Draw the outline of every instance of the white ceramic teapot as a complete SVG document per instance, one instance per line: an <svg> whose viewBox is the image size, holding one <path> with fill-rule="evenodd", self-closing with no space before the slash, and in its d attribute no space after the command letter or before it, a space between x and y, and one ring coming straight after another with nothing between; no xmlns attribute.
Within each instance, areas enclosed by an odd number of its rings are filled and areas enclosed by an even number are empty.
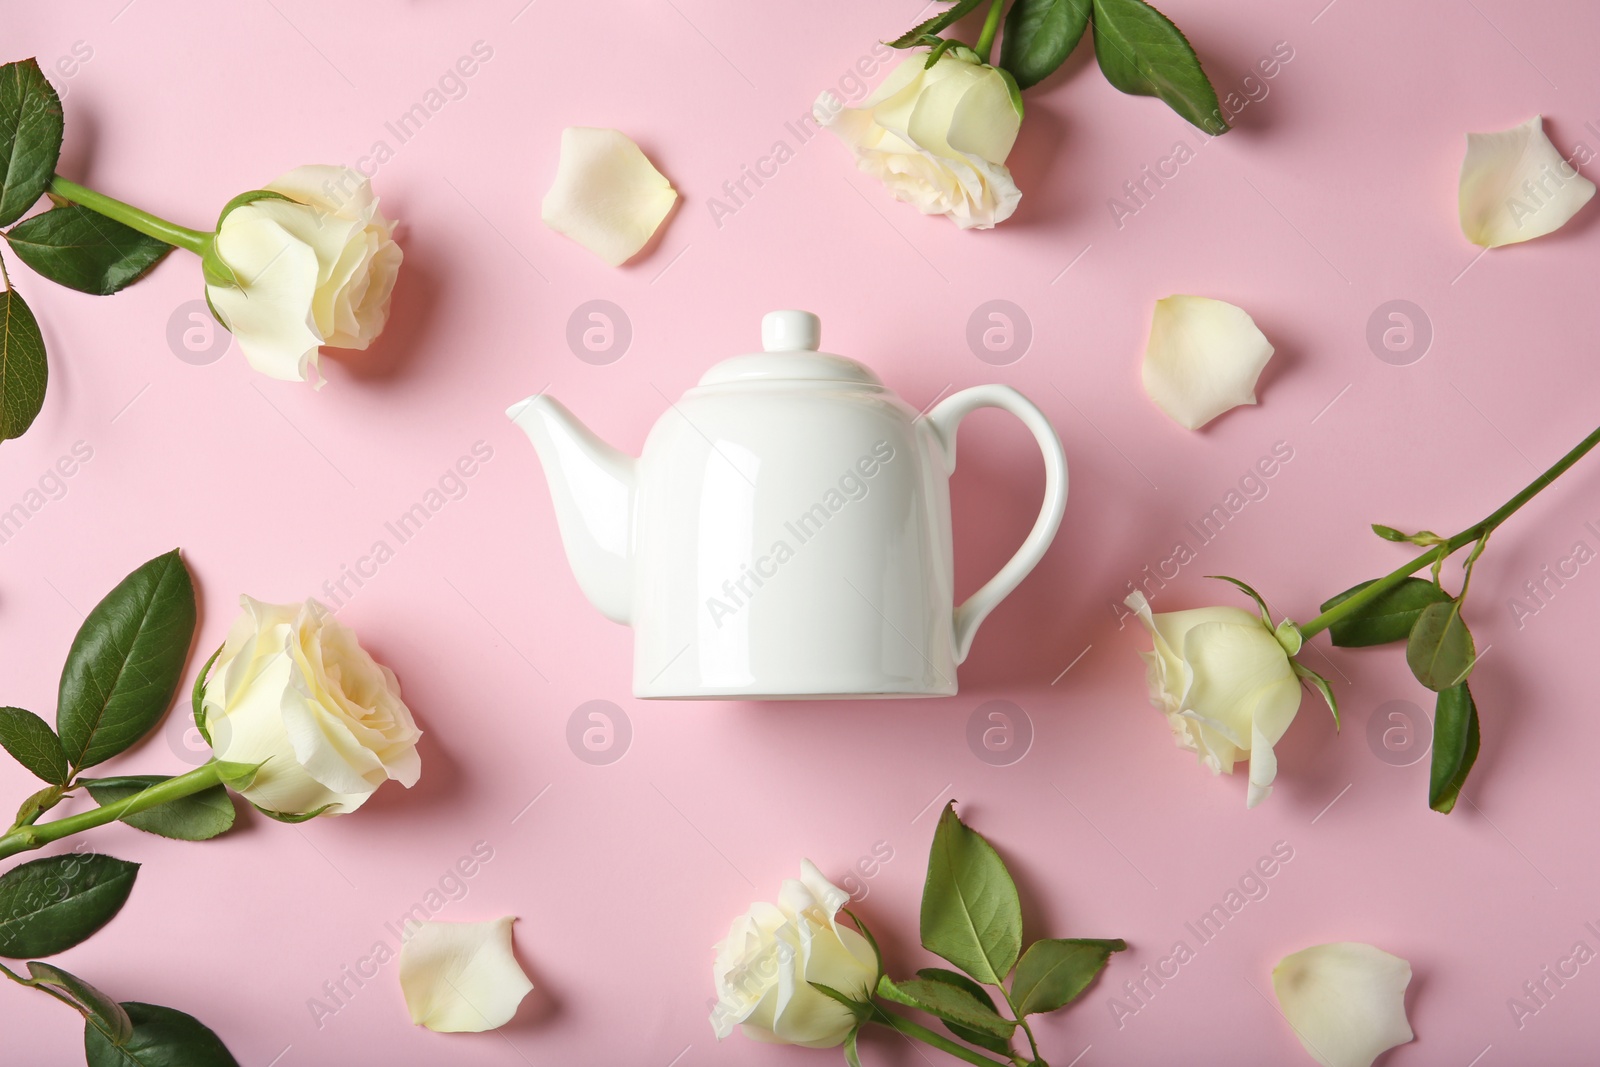
<svg viewBox="0 0 1600 1067"><path fill-rule="evenodd" d="M560 403L544 394L528 398L506 412L531 438L547 474L563 544L583 592L604 615L636 629L633 692L643 698L782 699L951 695L978 625L1039 561L1058 529L1067 496L1067 469L1060 440L1042 412L1011 387L987 385L961 390L920 416L859 362L820 352L818 317L803 311L774 311L762 320L763 353L738 356L715 365L653 427L637 460L600 441ZM1044 507L1023 545L1003 568L959 607L954 606L949 478L955 466L957 426L966 413L993 406L1014 413L1036 437L1045 465Z"/></svg>

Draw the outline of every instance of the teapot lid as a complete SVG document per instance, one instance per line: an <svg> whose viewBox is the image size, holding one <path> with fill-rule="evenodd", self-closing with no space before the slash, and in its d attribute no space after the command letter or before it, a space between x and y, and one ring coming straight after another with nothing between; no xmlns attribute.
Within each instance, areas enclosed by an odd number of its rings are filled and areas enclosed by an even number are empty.
<svg viewBox="0 0 1600 1067"><path fill-rule="evenodd" d="M752 382L794 380L848 382L880 386L882 381L863 364L841 356L819 352L820 320L814 313L798 310L778 310L767 313L762 320L763 352L732 357L711 367L699 381L700 387Z"/></svg>

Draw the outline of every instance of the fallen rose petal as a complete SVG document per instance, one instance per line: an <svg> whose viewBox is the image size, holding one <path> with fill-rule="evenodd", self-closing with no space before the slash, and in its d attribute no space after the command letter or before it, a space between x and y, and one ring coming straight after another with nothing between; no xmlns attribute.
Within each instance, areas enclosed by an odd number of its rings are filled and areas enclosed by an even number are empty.
<svg viewBox="0 0 1600 1067"><path fill-rule="evenodd" d="M514 957L512 943L513 916L482 923L424 921L413 926L399 953L399 978L412 1021L437 1032L480 1032L495 1029L509 1021L533 986Z"/></svg>
<svg viewBox="0 0 1600 1067"><path fill-rule="evenodd" d="M546 225L578 242L615 267L633 257L648 243L673 206L678 194L632 140L615 129L570 127L563 131L556 180L542 202L542 219Z"/></svg>
<svg viewBox="0 0 1600 1067"><path fill-rule="evenodd" d="M1367 943L1345 942L1314 946L1285 957L1272 972L1273 987L1283 1013L1308 1053L1324 1067L1367 1067L1386 1050L1413 1040L1414 1036L1405 1013L1404 996L1412 975L1410 964Z"/></svg>
<svg viewBox="0 0 1600 1067"><path fill-rule="evenodd" d="M1485 247L1496 247L1532 239L1558 230L1592 198L1596 187L1562 156L1543 131L1542 117L1537 115L1520 125L1500 132L1467 134L1468 147L1460 171L1459 214L1462 231L1472 243Z"/></svg>
<svg viewBox="0 0 1600 1067"><path fill-rule="evenodd" d="M1142 368L1142 382L1149 397L1174 421L1188 429L1196 429L1236 406L1256 403L1255 386L1274 349L1245 311L1221 300L1177 294L1158 301L1153 312L1150 335Z"/></svg>

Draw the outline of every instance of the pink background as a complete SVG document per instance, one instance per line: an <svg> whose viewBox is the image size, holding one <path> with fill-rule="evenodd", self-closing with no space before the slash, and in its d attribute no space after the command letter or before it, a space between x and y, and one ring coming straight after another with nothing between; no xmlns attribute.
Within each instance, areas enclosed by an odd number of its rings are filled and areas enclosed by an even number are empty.
<svg viewBox="0 0 1600 1067"><path fill-rule="evenodd" d="M917 946L916 909L934 817L951 796L1007 857L1022 889L1029 936L1123 936L1132 946L1078 1005L1039 1024L1051 1063L1310 1063L1270 1002L1269 970L1283 954L1327 940L1368 940L1412 961L1415 1041L1386 1064L1591 1063L1600 963L1587 966L1519 1029L1506 1002L1600 923L1600 867L1590 833L1600 798L1587 623L1600 599L1592 564L1519 626L1508 601L1580 540L1600 549L1600 459L1585 464L1498 535L1473 588L1485 750L1455 816L1426 810L1427 758L1403 768L1376 758L1366 727L1384 702L1426 703L1397 650L1311 652L1345 703L1343 736L1312 697L1282 745L1277 794L1247 812L1243 776L1214 780L1178 750L1146 700L1136 632L1109 607L1280 441L1294 456L1155 601L1160 610L1237 599L1204 573L1244 576L1292 616L1404 557L1365 530L1370 521L1454 531L1497 505L1594 426L1594 205L1558 235L1477 258L1454 217L1464 131L1505 128L1542 111L1561 150L1598 146L1600 11L1584 3L1165 0L1223 92L1255 92L1232 134L1205 147L1119 228L1107 200L1195 133L1158 102L1116 94L1081 53L1036 92L1012 159L1023 206L998 232L967 234L891 200L828 135L800 146L784 124L923 11L917 2L777 5L708 0L583 4L114 1L11 8L7 58L94 54L65 77L65 174L177 220L204 226L226 198L304 162L358 162L476 41L494 54L375 177L386 211L403 220L406 262L388 335L361 363L328 361L323 392L263 379L234 350L210 364L177 359L167 329L202 292L197 262L180 252L124 295L98 300L43 283L10 257L12 276L43 322L51 355L50 397L29 435L0 449L0 508L16 503L77 440L94 455L0 550L1 700L51 714L59 666L83 612L139 561L182 545L203 601L193 671L224 634L240 592L283 601L313 595L385 538L396 553L339 611L400 678L426 734L420 785L384 788L358 815L291 828L253 817L224 840L184 845L112 826L92 846L145 864L132 899L108 929L58 960L118 996L180 1006L215 1027L246 1066L382 1063L837 1063L837 1054L714 1041L707 1020L711 947L750 900L772 896L805 855L841 881L877 848L894 856L851 882L898 975L929 962ZM998 380L1043 406L1065 441L1073 479L1067 517L1050 556L980 631L955 699L772 706L636 702L629 694L630 634L589 607L566 567L536 456L501 411L545 385L610 441L635 452L656 417L715 360L756 347L761 313L794 305L822 314L826 348L866 360L916 407L949 389ZM517 947L538 989L501 1033L440 1037L409 1025L392 961L318 1025L307 1002L362 959L477 841L494 852L440 919L518 916ZM1142 394L1136 373L1154 299L1181 291L1240 303L1279 348L1254 407L1194 435L1171 424ZM612 125L633 135L684 195L653 254L619 271L540 225L538 211L567 124ZM1020 425L987 411L965 428L954 486L959 588L970 592L1004 560L1033 521L1043 468ZM68 1064L82 1052L68 1011L10 985L0 992L8 1059ZM1394 298L1416 302L1433 325L1432 349L1405 367L1378 360L1365 339L1369 315ZM1020 305L1034 334L1025 356L1003 367L979 361L965 340L969 315L991 298ZM589 700L614 701L632 723L629 749L609 766L580 761L566 742L569 716ZM625 309L632 345L609 366L580 361L564 340L573 309L599 298ZM1031 749L1007 767L981 761L966 741L975 708L1010 700L1031 723ZM1210 945L1185 930L1280 840L1295 856ZM480 440L494 455L408 544L384 530ZM115 770L176 773L199 761L182 708ZM1109 998L1181 937L1197 956L1119 1028ZM719 226L707 201L781 139L796 155ZM873 1036L870 1063L921 1063L896 1037ZM1269 82L1244 80L1279 41L1294 53ZM0 789L20 801L31 780L4 762Z"/></svg>

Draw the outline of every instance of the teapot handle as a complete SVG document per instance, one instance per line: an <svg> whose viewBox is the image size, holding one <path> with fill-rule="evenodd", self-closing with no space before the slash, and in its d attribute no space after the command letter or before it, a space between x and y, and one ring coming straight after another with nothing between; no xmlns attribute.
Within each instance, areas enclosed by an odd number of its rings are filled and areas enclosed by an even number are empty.
<svg viewBox="0 0 1600 1067"><path fill-rule="evenodd" d="M956 434L960 421L972 411L985 407L1000 408L1016 416L1034 435L1041 451L1045 469L1044 503L1033 527L1013 557L988 581L953 611L954 656L958 664L966 660L976 629L997 604L1013 591L1038 563L1056 535L1063 515L1068 491L1067 465L1061 441L1048 419L1039 408L1010 386L990 384L965 389L946 398L924 416L941 448L948 470L953 473L956 459Z"/></svg>

